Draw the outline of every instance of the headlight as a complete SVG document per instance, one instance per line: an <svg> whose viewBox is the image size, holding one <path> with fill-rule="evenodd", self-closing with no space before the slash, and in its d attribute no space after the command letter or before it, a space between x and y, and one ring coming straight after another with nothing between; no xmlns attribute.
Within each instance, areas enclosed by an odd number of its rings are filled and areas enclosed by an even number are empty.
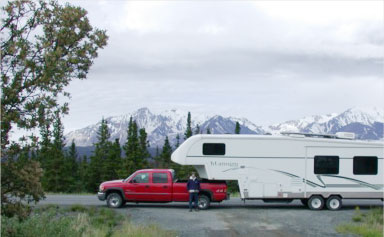
<svg viewBox="0 0 384 237"><path fill-rule="evenodd" d="M104 191L104 186L101 184L99 187L99 191L101 192Z"/></svg>

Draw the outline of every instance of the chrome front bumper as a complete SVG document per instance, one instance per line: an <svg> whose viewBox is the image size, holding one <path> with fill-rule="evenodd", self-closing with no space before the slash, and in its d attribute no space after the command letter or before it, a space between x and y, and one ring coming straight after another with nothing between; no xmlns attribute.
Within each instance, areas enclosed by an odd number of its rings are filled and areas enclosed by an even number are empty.
<svg viewBox="0 0 384 237"><path fill-rule="evenodd" d="M98 192L98 199L101 201L105 201L106 199L106 193L102 192Z"/></svg>

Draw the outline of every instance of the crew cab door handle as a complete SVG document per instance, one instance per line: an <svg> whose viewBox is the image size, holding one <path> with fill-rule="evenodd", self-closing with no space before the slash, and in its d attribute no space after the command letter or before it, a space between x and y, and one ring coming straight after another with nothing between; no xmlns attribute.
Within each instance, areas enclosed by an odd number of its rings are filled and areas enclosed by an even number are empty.
<svg viewBox="0 0 384 237"><path fill-rule="evenodd" d="M168 188L168 186L166 185L164 185L163 188Z"/></svg>
<svg viewBox="0 0 384 237"><path fill-rule="evenodd" d="M147 188L151 187L149 185L145 185L146 189Z"/></svg>

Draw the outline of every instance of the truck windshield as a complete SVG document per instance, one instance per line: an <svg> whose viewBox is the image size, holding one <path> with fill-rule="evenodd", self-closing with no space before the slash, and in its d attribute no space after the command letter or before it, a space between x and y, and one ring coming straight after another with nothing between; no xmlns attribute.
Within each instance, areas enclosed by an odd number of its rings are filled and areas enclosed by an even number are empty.
<svg viewBox="0 0 384 237"><path fill-rule="evenodd" d="M125 182L132 177L134 173L132 174L128 177L125 179L124 178L124 182Z"/></svg>

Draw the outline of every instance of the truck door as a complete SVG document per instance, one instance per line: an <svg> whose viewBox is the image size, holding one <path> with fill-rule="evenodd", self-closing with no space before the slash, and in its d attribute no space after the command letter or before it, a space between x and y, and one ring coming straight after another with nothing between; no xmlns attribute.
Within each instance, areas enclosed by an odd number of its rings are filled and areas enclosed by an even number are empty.
<svg viewBox="0 0 384 237"><path fill-rule="evenodd" d="M169 172L153 172L152 175L152 181L150 184L150 190L152 201L157 202L155 201L162 202L168 202L172 201L172 180L171 176Z"/></svg>
<svg viewBox="0 0 384 237"><path fill-rule="evenodd" d="M150 184L150 176L148 172L140 172L133 177L127 186L125 192L126 198L127 200L140 201L151 201Z"/></svg>

